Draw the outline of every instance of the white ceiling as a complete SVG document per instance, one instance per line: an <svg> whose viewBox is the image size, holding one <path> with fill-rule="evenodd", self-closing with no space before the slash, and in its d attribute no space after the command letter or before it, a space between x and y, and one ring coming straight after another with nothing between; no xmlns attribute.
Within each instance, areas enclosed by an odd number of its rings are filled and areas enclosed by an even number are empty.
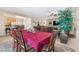
<svg viewBox="0 0 79 59"><path fill-rule="evenodd" d="M56 12L60 10L66 9L64 7L0 7L0 9L1 11L5 11L10 13L13 13L13 14L18 14L23 16L29 16L29 17L39 17L42 18L42 17L46 17L49 16L49 13L52 11L53 13L54 11ZM53 10L53 11L52 10Z"/></svg>

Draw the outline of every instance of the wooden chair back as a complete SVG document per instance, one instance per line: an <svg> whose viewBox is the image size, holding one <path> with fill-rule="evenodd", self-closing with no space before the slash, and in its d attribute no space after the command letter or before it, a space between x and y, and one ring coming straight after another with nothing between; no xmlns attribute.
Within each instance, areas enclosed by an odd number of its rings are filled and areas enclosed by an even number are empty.
<svg viewBox="0 0 79 59"><path fill-rule="evenodd" d="M12 29L10 35L11 33L11 35L15 40L16 38L16 33L14 29Z"/></svg>
<svg viewBox="0 0 79 59"><path fill-rule="evenodd" d="M16 32L17 39L19 44L23 46L24 46L25 51L26 51L26 47L24 39L22 33L21 29L17 29Z"/></svg>
<svg viewBox="0 0 79 59"><path fill-rule="evenodd" d="M52 32L49 44L48 45L48 51L50 52L52 49L54 51L56 38L54 35L55 35L53 31Z"/></svg>

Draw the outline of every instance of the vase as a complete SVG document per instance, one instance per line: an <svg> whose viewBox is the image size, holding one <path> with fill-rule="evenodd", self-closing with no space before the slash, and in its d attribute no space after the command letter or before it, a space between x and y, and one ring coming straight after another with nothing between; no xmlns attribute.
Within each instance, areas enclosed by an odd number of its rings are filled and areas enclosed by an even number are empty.
<svg viewBox="0 0 79 59"><path fill-rule="evenodd" d="M60 42L66 44L67 44L68 40L68 35L64 32L66 31L62 31L60 34Z"/></svg>

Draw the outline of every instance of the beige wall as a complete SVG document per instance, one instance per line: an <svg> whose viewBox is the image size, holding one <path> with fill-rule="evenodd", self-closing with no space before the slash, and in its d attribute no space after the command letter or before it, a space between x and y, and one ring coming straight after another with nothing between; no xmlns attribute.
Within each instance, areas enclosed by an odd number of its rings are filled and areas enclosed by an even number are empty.
<svg viewBox="0 0 79 59"><path fill-rule="evenodd" d="M75 18L74 24L76 28L76 37L75 42L75 46L77 49L78 52L79 50L79 8L74 8L74 12Z"/></svg>
<svg viewBox="0 0 79 59"><path fill-rule="evenodd" d="M32 20L31 18L27 17L23 20L25 21L23 22L25 26L25 29L30 28L32 28L33 27Z"/></svg>
<svg viewBox="0 0 79 59"><path fill-rule="evenodd" d="M6 35L5 34L5 28L4 24L5 20L5 18L0 12L0 36Z"/></svg>
<svg viewBox="0 0 79 59"><path fill-rule="evenodd" d="M40 25L44 25L47 26L47 20L45 19L41 19L37 18L39 19L32 19L33 25L33 26L37 26L37 25L39 21Z"/></svg>

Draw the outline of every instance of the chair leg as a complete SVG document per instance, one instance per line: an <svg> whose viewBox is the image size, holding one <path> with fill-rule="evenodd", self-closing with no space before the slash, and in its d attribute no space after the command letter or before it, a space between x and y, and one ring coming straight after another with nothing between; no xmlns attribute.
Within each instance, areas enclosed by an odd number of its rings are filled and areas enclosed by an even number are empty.
<svg viewBox="0 0 79 59"><path fill-rule="evenodd" d="M22 50L22 48L20 44L19 45L18 51L21 52Z"/></svg>
<svg viewBox="0 0 79 59"><path fill-rule="evenodd" d="M22 49L21 46L20 44L18 50L19 48L19 52L21 52Z"/></svg>
<svg viewBox="0 0 79 59"><path fill-rule="evenodd" d="M17 40L17 43L16 52L18 52L18 47L19 45Z"/></svg>
<svg viewBox="0 0 79 59"><path fill-rule="evenodd" d="M55 47L53 43L52 51L53 49L53 53L55 51Z"/></svg>
<svg viewBox="0 0 79 59"><path fill-rule="evenodd" d="M13 49L15 49L15 40L13 43Z"/></svg>
<svg viewBox="0 0 79 59"><path fill-rule="evenodd" d="M53 53L55 51L54 46L52 50L53 50Z"/></svg>
<svg viewBox="0 0 79 59"><path fill-rule="evenodd" d="M50 52L50 46L48 46L48 52Z"/></svg>
<svg viewBox="0 0 79 59"><path fill-rule="evenodd" d="M15 39L14 37L13 48L14 50L16 47L17 41L16 43Z"/></svg>
<svg viewBox="0 0 79 59"><path fill-rule="evenodd" d="M29 48L26 50L25 48L25 52L27 52L31 50L32 49L34 48Z"/></svg>

